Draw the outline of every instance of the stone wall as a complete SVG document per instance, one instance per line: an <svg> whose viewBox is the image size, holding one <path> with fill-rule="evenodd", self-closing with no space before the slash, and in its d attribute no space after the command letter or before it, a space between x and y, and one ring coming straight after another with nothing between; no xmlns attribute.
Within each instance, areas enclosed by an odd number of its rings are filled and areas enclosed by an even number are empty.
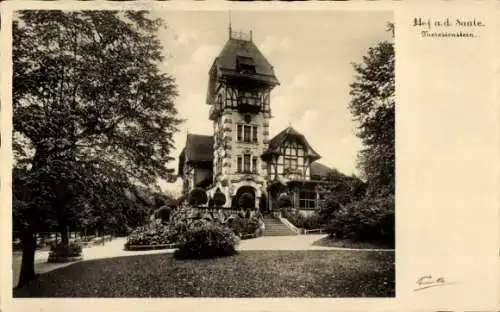
<svg viewBox="0 0 500 312"><path fill-rule="evenodd" d="M258 207L261 194L266 188L267 167L266 163L262 161L260 156L267 149L267 145L269 138L269 115L263 113L253 114L248 118L236 110L226 109L218 120L214 121L214 186L210 193L212 194L218 187L227 197L229 202L225 205L230 205L231 198L235 195L239 187L244 186L253 186L256 190L256 206ZM237 161L239 155L251 153L257 160L257 174L237 173ZM258 141L254 143L242 142L238 142L237 137L237 124L247 124L257 126L257 135Z"/></svg>

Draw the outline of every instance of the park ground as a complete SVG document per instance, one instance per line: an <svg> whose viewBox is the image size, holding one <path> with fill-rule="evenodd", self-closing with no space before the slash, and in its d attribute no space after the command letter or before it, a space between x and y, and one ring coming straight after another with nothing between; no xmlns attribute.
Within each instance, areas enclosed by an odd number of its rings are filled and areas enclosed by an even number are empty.
<svg viewBox="0 0 500 312"><path fill-rule="evenodd" d="M41 251L36 253L36 271L41 275L29 285L14 291L14 297L395 297L395 262L393 250L326 247L319 243L325 240L325 235L303 235L299 236L268 236L241 241L238 254L230 257L201 260L174 260L173 250L135 251L123 251L124 238L117 238L100 246L85 248L83 252L84 260L74 263L53 264L47 263L48 251ZM20 254L13 254L13 286L17 281L21 259Z"/></svg>

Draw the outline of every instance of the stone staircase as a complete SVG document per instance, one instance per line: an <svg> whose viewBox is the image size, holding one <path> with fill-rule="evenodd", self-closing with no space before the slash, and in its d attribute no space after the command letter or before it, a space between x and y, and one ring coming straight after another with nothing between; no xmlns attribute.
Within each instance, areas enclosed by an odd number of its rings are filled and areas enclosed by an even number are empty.
<svg viewBox="0 0 500 312"><path fill-rule="evenodd" d="M264 215L263 221L264 219L265 229L263 236L282 236L297 235L285 225L278 219L271 216Z"/></svg>

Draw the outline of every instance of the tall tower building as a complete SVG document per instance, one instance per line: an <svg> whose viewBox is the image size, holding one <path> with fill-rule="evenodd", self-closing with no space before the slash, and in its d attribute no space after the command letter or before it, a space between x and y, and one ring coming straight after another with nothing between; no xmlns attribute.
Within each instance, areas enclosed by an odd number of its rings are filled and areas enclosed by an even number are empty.
<svg viewBox="0 0 500 312"><path fill-rule="evenodd" d="M266 191L267 164L262 161L261 156L267 148L269 132L269 120L271 116L270 94L272 89L279 84L272 66L253 42L252 34L234 33L229 27L229 38L221 52L215 59L209 71L209 82L206 102L210 105L209 117L213 124L213 184L212 192L221 191L234 202L238 200L239 195L250 192L254 197L258 208L260 199ZM231 206L231 201L226 204Z"/></svg>
<svg viewBox="0 0 500 312"><path fill-rule="evenodd" d="M279 83L272 66L253 42L252 34L234 33L229 27L229 37L222 50L215 59L209 71L209 78L206 103L210 106L208 118L213 122L213 133L209 135L190 134L186 135L186 144L179 156L179 175L183 180L183 192L186 196L194 187L204 189L212 199L215 192L223 192L226 196L225 208L246 209L240 200L244 194L256 202L244 202L266 214L278 211L277 203L279 195L285 192L290 195L293 208L311 212L317 209L321 196L317 190L317 186L326 182L331 174L336 174L331 169L317 162L321 157L311 146L305 136L290 126L269 139L269 123L271 116L271 107L270 98L271 92Z"/></svg>

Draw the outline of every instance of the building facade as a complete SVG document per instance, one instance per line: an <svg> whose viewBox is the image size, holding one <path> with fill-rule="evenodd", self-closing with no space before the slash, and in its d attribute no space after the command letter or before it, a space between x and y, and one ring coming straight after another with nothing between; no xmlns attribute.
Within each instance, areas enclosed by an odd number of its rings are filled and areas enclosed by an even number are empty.
<svg viewBox="0 0 500 312"><path fill-rule="evenodd" d="M217 191L224 193L227 199L225 208L237 208L239 197L245 193L250 194L255 202L255 207L265 212L275 209L277 197L284 192L290 195L293 207L302 210L315 210L321 197L316 186L323 183L331 170L316 161L321 157L310 145L305 137L290 126L269 139L269 124L272 116L270 97L272 90L279 85L274 69L252 40L252 34L245 36L233 33L230 29L228 40L210 68L206 103L210 106L208 118L213 122L213 135L187 134L186 144L179 157L179 174L183 180L183 190L184 194L197 187L205 188L210 198Z"/></svg>

